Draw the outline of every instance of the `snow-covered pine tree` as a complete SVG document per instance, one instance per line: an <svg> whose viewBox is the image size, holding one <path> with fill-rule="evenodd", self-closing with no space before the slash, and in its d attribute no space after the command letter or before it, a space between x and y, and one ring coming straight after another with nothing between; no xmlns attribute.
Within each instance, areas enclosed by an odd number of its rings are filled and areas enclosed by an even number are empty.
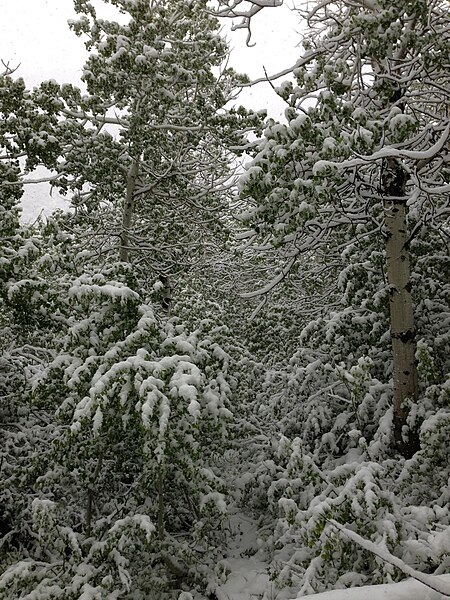
<svg viewBox="0 0 450 600"><path fill-rule="evenodd" d="M4 522L8 534L3 547L0 590L12 599L31 593L38 598L65 597L160 597L163 589L179 587L184 581L202 587L225 511L224 484L214 470L216 456L222 454L227 435L225 424L231 414L227 407L232 379L228 375L228 358L215 341L215 334L200 323L190 334L179 320L158 320L140 290L151 287L151 276L136 263L116 265L118 257L128 263L133 257L124 255L123 234L130 235L121 221L127 210L120 205L130 191L131 149L140 146L139 164L146 164L141 183L154 176L163 161L170 172L163 196L169 208L164 218L158 208L147 226L158 228L160 249L170 253L170 236L164 233L164 220L177 216L180 227L185 225L170 200L187 196L195 206L227 191L217 177L229 176L211 124L217 116L221 132L228 130L228 140L241 145L241 133L234 134L234 124L242 115L215 116L214 111L222 106L217 82L208 70L203 74L209 84L208 94L189 88L200 105L208 104L204 137L194 135L203 123L179 125L178 118L196 117L188 91L182 99L183 77L170 50L171 41L163 39L157 45L164 55L161 79L178 76L178 108L189 107L184 113L170 112L170 101L165 107L172 122L164 121L145 148L150 162L144 162L145 120L131 128L126 124L127 108L117 99L127 86L107 92L117 101L122 129L119 139L101 131L97 114L107 114L106 103L94 95L83 96L72 87L46 81L36 92L43 102L51 103L57 133L50 139L45 128L22 120L18 110L15 115L19 131L29 128L31 138L43 152L54 143L51 168L57 155L66 158L59 166L58 185L80 191L76 215L56 216L36 234L36 264L27 263L28 274L34 268L40 284L52 282L53 305L47 313L49 292L32 294L40 318L51 315L60 324L49 338L44 359L25 374L20 392L23 417L18 434L11 435L6 465ZM183 29L179 12L171 13L160 4L139 3L147 16L147 8L160 8L156 21L169 17ZM111 243L110 223L117 224L120 242ZM212 36L211 54L223 45L219 38ZM181 44L186 61L191 41L188 36ZM30 328L37 337L43 333L40 321ZM173 132L187 134L183 148ZM203 151L215 165L212 171L207 169ZM140 78L135 72L133 92L137 94ZM18 309L21 300L16 293L11 309ZM145 92L158 94L158 88L148 84ZM204 209L218 223L212 205ZM77 169L71 170L70 160L79 160ZM28 317L33 312L23 296ZM127 71L122 64L117 79ZM177 159L185 157L182 171ZM177 3L182 13L188 4ZM85 186L90 185L85 203ZM160 153L152 146L159 143Z"/></svg>
<svg viewBox="0 0 450 600"><path fill-rule="evenodd" d="M70 25L77 34L87 36L90 55L83 69L83 77L88 93L84 95L72 86L62 86L60 93L66 105L63 111L67 119L68 148L59 167L60 176L56 184L76 192L73 198L73 205L96 230L101 222L102 253L119 255L121 261L131 260L146 281L160 279L168 300L171 278L196 265L229 235L221 215L227 208L227 199L231 184L233 153L245 144L242 132L259 124L259 117L242 109L225 110L225 105L234 96L236 85L244 79L225 66L228 50L225 41L218 34L219 21L210 15L205 0L160 2L113 0L111 4L118 8L118 21L107 21L87 2L74 3L81 18Z"/></svg>
<svg viewBox="0 0 450 600"><path fill-rule="evenodd" d="M225 423L231 414L228 408L227 356L210 337L198 330L188 334L177 320L161 323L133 290L118 280L132 277L123 265L119 270L105 268L102 274L83 275L69 286L68 295L72 310L69 326L57 356L34 380L33 407L53 416L51 435L38 454L31 453L27 471L30 489L28 497L33 541L18 556L10 555L9 565L0 581L0 588L12 598L34 591L41 598L51 598L56 592L68 598L89 597L159 597L168 588L178 587L184 582L201 586L201 576L207 571L213 545L212 530L217 544L221 518L225 513L224 486L214 470L215 457L226 439Z"/></svg>
<svg viewBox="0 0 450 600"><path fill-rule="evenodd" d="M225 512L225 486L214 467L227 443L231 378L228 373L228 359L215 340L218 335L201 325L189 333L179 320L160 321L132 288L138 288L131 265L99 265L97 251L87 252L82 237L70 235L64 229L73 224L70 214L52 217L35 235L36 256L26 264L29 274L46 282L48 292L39 295L41 326L34 331L42 336L42 359L33 366L27 353L22 359L29 362L21 382L18 420L7 419L1 493L5 531L2 549L0 587L5 597L16 598L32 593L43 599L59 594L67 598L124 596L135 597L159 597L165 590L190 582L191 587L203 587ZM54 324L52 331L44 325L50 314ZM11 377L6 388L13 390Z"/></svg>
<svg viewBox="0 0 450 600"><path fill-rule="evenodd" d="M26 464L33 437L27 435L33 428L44 430L46 421L30 412L26 397L29 377L44 366L52 356L55 338L58 334L64 315L59 309L59 291L53 286L51 260L47 252L55 240L47 245L33 228L21 225L19 201L23 193L22 177L40 163L50 168L55 165L59 150L56 134L58 128L57 105L48 99L44 89L29 92L22 79L13 79L14 71L7 67L0 77L0 296L1 360L0 377L1 415L0 419L1 439L0 527L2 535L1 561L11 550L22 546L29 538L29 522L23 520L26 498L18 488L15 475Z"/></svg>
<svg viewBox="0 0 450 600"><path fill-rule="evenodd" d="M31 228L21 227L19 219L20 213L19 201L23 193L22 178L39 164L52 169L55 165L60 149L57 137L58 131L58 102L52 101L47 94L45 85L31 92L27 90L23 79L14 79L12 70L8 68L0 77L0 161L2 190L1 199L1 232L2 268L1 287L2 311L6 311L5 322L17 327L21 327L25 335L31 335L39 314L38 281L34 281L27 269L33 258L38 252L39 241L33 239Z"/></svg>

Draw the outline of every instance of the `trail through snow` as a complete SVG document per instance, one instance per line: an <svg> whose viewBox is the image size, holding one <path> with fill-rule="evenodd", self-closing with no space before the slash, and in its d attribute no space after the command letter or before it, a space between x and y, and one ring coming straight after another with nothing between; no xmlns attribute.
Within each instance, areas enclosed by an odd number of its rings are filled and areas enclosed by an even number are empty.
<svg viewBox="0 0 450 600"><path fill-rule="evenodd" d="M270 580L267 563L258 538L258 527L255 519L235 509L230 516L231 538L226 558L220 562L224 569L224 577L225 581L214 590L217 600L268 600L275 596L271 594L275 584Z"/></svg>
<svg viewBox="0 0 450 600"><path fill-rule="evenodd" d="M294 599L298 596L291 590L276 590L274 581L270 579L269 565L263 549L263 544L258 535L259 531L257 520L250 515L242 512L238 508L234 508L230 515L230 539L226 557L218 563L218 572L222 571L222 583L210 589L210 598L221 600L269 600ZM365 586L348 589L335 590L307 596L313 600L447 600L450 596L450 574L437 576L427 576L439 586L449 591L442 594L431 589L418 581L408 579L398 583Z"/></svg>

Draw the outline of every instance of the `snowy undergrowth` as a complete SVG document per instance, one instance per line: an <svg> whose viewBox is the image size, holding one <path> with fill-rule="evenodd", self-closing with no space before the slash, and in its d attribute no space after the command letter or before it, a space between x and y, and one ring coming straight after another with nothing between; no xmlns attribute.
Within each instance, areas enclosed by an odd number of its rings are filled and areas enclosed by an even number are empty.
<svg viewBox="0 0 450 600"><path fill-rule="evenodd" d="M256 558L267 565L263 575L254 573L253 584L241 578L242 570L253 572L245 556L228 576L228 590L240 583L249 595L268 576L267 584L259 597L269 600L299 597L329 590L377 584L390 584L394 595L406 588L394 585L409 576L402 568L384 559L387 552L420 573L436 576L447 572L450 565L449 465L446 451L450 440L450 418L448 388L448 357L443 351L447 334L442 328L419 320L421 337L418 345L417 359L422 381L420 402L410 407L409 425L420 433L420 449L408 461L393 450L392 403L388 357L389 336L385 331L382 344L378 337L385 327L380 294L380 311L376 319L360 319L357 310L346 309L309 323L300 336L302 347L287 364L260 368L251 396L244 394L239 455L235 460L239 470L230 478L231 488L239 486L238 503L241 511L252 518L257 530ZM333 520L380 550L381 556L358 544L332 525Z"/></svg>
<svg viewBox="0 0 450 600"><path fill-rule="evenodd" d="M317 412L315 402L295 408L297 435L292 435L293 422L291 408L296 406L286 400L282 408L277 404L276 419L265 401L253 414L249 422L255 424L255 433L246 448L247 457L244 492L241 500L259 519L261 529L258 534L261 540L258 552L265 552L271 586L264 591L266 599L302 596L327 590L381 583L393 583L406 577L405 571L385 560L382 550L387 551L421 573L438 575L447 571L450 564L450 530L448 485L449 467L443 453L449 442L449 412L445 405L446 387L441 385L442 408L435 414L428 413L421 426L421 449L410 461L394 455L388 450L392 432L390 410L379 422L379 426L366 438L361 435L365 406L377 391L384 393L385 387L366 375L362 379L357 377L358 369L353 369L353 390L358 387L358 401L355 405L356 415L343 406L340 413ZM379 548L382 555L376 555L366 546L361 547L332 525L333 520ZM344 451L329 441L337 439L341 442L347 428L347 438ZM280 432L284 422L279 418L283 408L289 416L284 423L286 435ZM313 430L323 430L314 446ZM322 400L321 406L331 408Z"/></svg>
<svg viewBox="0 0 450 600"><path fill-rule="evenodd" d="M448 387L440 371L448 368L440 340L445 338L444 331L434 340L435 331L421 326L424 335L418 346L417 359L424 385L421 401L410 409L410 428L419 428L421 448L411 459L406 460L392 450L391 385L383 380L390 374L387 362L389 338L385 332L381 345L378 336L385 326L381 307L378 316L370 320L360 319L357 310L346 309L309 323L301 335L302 348L286 363L255 364L248 358L238 361L240 408L239 435L236 441L236 453L223 468L242 519L251 519L255 543L250 557L244 543L239 551L239 539L230 542L233 556L217 585L217 597L262 598L269 600L299 597L333 589L389 583L393 593L409 588L397 587L395 583L408 577L407 573L367 548L359 546L331 524L333 520L422 573L438 575L447 571L450 564L450 523L448 507L448 481L450 473L446 455L449 439ZM354 270L345 275L353 280Z"/></svg>
<svg viewBox="0 0 450 600"><path fill-rule="evenodd" d="M445 593L448 588L434 582L449 568L450 536L448 505L444 497L435 498L430 506L426 502L411 504L405 492L417 483L426 461L426 448L412 460L396 467L393 460L372 462L361 452L354 452L353 461L321 470L308 455L301 452L298 443L282 438L277 456L274 439L260 435L254 439L254 463L246 462L244 470L233 479L241 489L236 498L238 507L229 518L230 536L224 558L218 564L219 581L210 587L219 600L283 599L300 597L335 588L326 598L335 599L360 597L339 590L357 586L364 598L405 598L408 593L419 593L421 598L439 599L445 597L419 583L396 583L415 573L433 587ZM282 453L290 458L283 465ZM271 460L268 446L274 445ZM258 446L265 449L258 457Z"/></svg>
<svg viewBox="0 0 450 600"><path fill-rule="evenodd" d="M47 367L36 374L28 411L49 425L37 428L35 417L25 418L21 444L25 444L29 451L17 455L9 483L24 492L24 506L18 506L6 554L2 555L4 573L0 579L1 598L36 600L54 598L90 600L100 598L163 598L188 580L201 588L223 537L220 533L225 519L225 481L215 469L217 457L227 445L227 427L231 418L230 397L233 380L228 373L228 356L214 340L214 331L198 329L189 333L178 319L159 319L132 289L109 275L82 276L66 290L74 311L59 353Z"/></svg>

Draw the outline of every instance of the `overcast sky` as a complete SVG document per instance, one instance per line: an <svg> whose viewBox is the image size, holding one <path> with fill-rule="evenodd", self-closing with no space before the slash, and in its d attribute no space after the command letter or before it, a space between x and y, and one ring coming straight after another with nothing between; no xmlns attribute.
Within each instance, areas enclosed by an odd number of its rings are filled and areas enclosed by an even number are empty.
<svg viewBox="0 0 450 600"><path fill-rule="evenodd" d="M82 40L69 30L66 20L76 17L72 0L0 0L0 59L14 67L20 65L15 74L24 78L28 87L32 87L47 79L56 79L59 83L68 82L80 84L81 69L87 55ZM296 13L289 10L292 0L285 0L286 5L279 8L264 10L254 18L252 25L252 41L256 45L250 48L245 46L246 33L242 30L226 33L232 49L231 64L237 71L246 73L252 78L264 76L264 67L269 74L275 73L293 64L298 56L297 45L300 37L297 32L300 27ZM254 109L266 108L276 117L282 114L284 106L267 84L261 84L244 92L238 101ZM46 186L27 186L26 199L24 203L24 220L32 220L45 205L46 213L56 206L61 206L61 199L55 191L50 199ZM108 5L103 5L101 15L111 19L115 9Z"/></svg>

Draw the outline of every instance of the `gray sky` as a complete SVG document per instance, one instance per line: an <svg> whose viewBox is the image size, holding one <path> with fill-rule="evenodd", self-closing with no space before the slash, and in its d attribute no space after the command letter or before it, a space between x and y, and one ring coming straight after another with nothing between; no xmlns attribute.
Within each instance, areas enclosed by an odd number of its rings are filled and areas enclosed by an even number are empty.
<svg viewBox="0 0 450 600"><path fill-rule="evenodd" d="M32 87L47 79L54 79L61 83L66 82L80 84L81 68L87 55L82 40L69 30L66 20L76 17L72 0L0 0L0 59L14 67L20 64L15 76L24 78L28 87ZM264 76L264 67L269 74L275 73L293 64L299 55L296 46L300 38L297 32L300 28L297 14L289 10L287 3L292 0L286 0L286 6L264 10L255 17L252 24L252 40L256 45L250 48L245 45L246 31L240 30L226 34L232 48L230 64L239 72L247 73L252 78ZM255 109L266 108L276 119L283 113L285 106L268 84L260 84L243 92L238 102ZM48 194L48 185L42 184L34 186L27 186L24 201L24 220L31 220L36 217L44 206L49 213L55 206L64 206L64 202L54 190L52 198ZM100 11L102 16L112 18L115 9L105 4Z"/></svg>

